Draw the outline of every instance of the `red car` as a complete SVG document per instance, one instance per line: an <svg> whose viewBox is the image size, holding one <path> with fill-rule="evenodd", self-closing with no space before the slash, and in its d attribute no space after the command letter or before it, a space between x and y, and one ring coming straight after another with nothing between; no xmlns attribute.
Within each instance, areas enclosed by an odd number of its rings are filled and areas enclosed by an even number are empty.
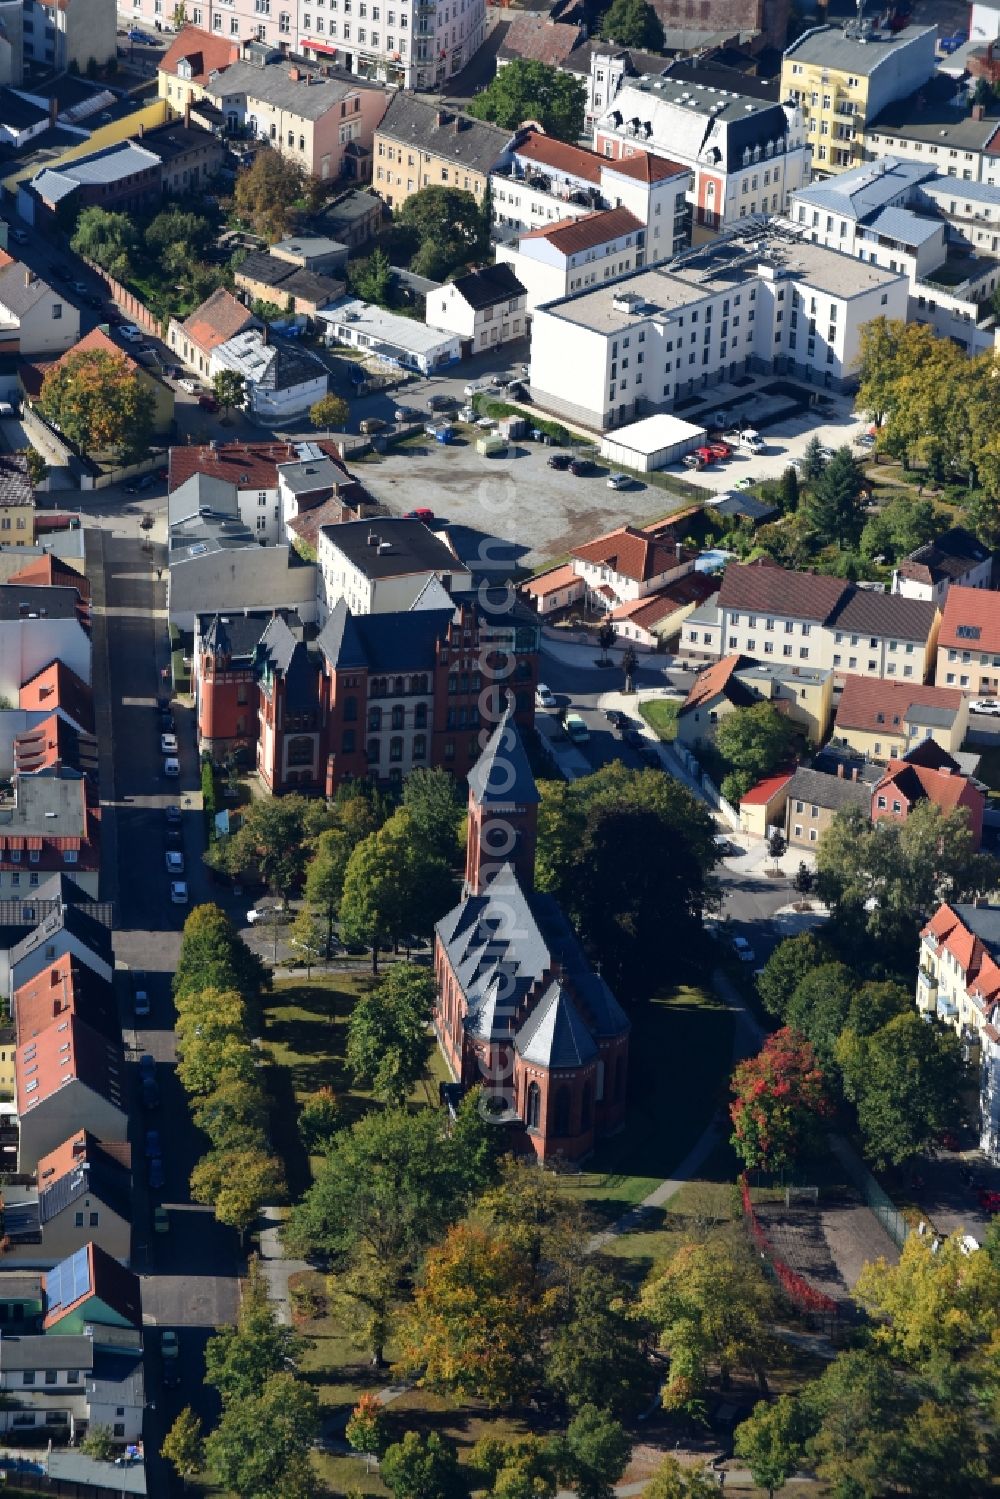
<svg viewBox="0 0 1000 1499"><path fill-rule="evenodd" d="M694 450L697 457L701 460L703 464L708 465L716 461L718 455L713 447L709 446L701 446Z"/></svg>
<svg viewBox="0 0 1000 1499"><path fill-rule="evenodd" d="M993 1214L1000 1213L1000 1191L988 1189L981 1189L978 1194L978 1199L980 1207L988 1213Z"/></svg>
<svg viewBox="0 0 1000 1499"><path fill-rule="evenodd" d="M724 460L732 457L732 448L725 442L713 440L707 445L708 449L714 457L719 460Z"/></svg>
<svg viewBox="0 0 1000 1499"><path fill-rule="evenodd" d="M403 518L410 519L415 519L426 523L434 520L434 511L426 507L419 507L404 514Z"/></svg>

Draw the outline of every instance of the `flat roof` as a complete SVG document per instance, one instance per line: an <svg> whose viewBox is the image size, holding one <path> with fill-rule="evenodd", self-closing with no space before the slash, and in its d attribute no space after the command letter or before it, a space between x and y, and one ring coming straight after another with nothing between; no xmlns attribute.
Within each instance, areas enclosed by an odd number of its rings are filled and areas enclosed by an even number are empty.
<svg viewBox="0 0 1000 1499"><path fill-rule="evenodd" d="M704 436L706 427L691 423L668 413L657 413L607 433L602 440L602 444L625 446L647 456L663 448L685 439Z"/></svg>
<svg viewBox="0 0 1000 1499"><path fill-rule="evenodd" d="M457 342L457 336L432 328L421 322L395 314L382 308L354 298L345 298L327 307L316 311L315 316L333 325L349 326L362 332L384 345L418 355L430 355Z"/></svg>
<svg viewBox="0 0 1000 1499"><path fill-rule="evenodd" d="M1000 130L1000 110L996 105L987 109L982 119L976 119L969 112L967 93L950 77L940 74L931 78L918 90L903 99L889 104L867 127L866 138L877 136L879 132L940 147L955 148L974 152L984 150Z"/></svg>
<svg viewBox="0 0 1000 1499"><path fill-rule="evenodd" d="M895 33L873 29L867 32L863 39L857 34L851 35L838 25L814 27L804 33L786 49L783 59L815 64L868 77L895 53L929 35L936 41L937 27L907 26Z"/></svg>

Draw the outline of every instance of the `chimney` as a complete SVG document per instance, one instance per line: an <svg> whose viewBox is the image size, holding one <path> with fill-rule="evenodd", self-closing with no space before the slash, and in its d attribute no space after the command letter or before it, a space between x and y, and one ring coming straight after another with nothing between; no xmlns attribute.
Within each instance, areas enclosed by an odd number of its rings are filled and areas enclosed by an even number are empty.
<svg viewBox="0 0 1000 1499"><path fill-rule="evenodd" d="M138 135L140 139L144 136L144 123L140 122L139 126Z"/></svg>
<svg viewBox="0 0 1000 1499"><path fill-rule="evenodd" d="M436 124L439 129L444 126L446 122L446 115L444 111L439 109L436 113Z"/></svg>
<svg viewBox="0 0 1000 1499"><path fill-rule="evenodd" d="M49 99L49 124L51 128L56 126L58 115L58 100L55 96Z"/></svg>
<svg viewBox="0 0 1000 1499"><path fill-rule="evenodd" d="M464 128L464 122L461 116L456 114L454 118L453 125L454 133L457 134Z"/></svg>
<svg viewBox="0 0 1000 1499"><path fill-rule="evenodd" d="M860 766L855 766L852 770L851 780L856 782L859 780L860 770Z"/></svg>
<svg viewBox="0 0 1000 1499"><path fill-rule="evenodd" d="M189 94L185 101L183 116L183 119L185 128L190 128L191 104L191 99Z"/></svg>
<svg viewBox="0 0 1000 1499"><path fill-rule="evenodd" d="M837 767L837 774L838 778L843 779L844 777L844 767L843 762L838 762Z"/></svg>
<svg viewBox="0 0 1000 1499"><path fill-rule="evenodd" d="M974 104L971 111L971 116L974 121L982 121L985 116L985 107L981 104Z"/></svg>
<svg viewBox="0 0 1000 1499"><path fill-rule="evenodd" d="M678 562L682 560L683 556L683 547L681 542L675 542L675 557Z"/></svg>
<svg viewBox="0 0 1000 1499"><path fill-rule="evenodd" d="M380 539L376 532L369 531L367 538L367 545L378 547Z"/></svg>
<svg viewBox="0 0 1000 1499"><path fill-rule="evenodd" d="M291 81L296 82L300 81L301 77L301 73L297 67L291 67L289 70L289 77Z"/></svg>

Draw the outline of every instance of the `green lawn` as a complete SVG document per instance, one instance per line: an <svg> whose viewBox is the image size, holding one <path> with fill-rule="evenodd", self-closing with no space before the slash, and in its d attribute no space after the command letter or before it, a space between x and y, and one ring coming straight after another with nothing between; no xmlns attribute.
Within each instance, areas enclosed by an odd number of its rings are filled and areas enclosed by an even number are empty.
<svg viewBox="0 0 1000 1499"><path fill-rule="evenodd" d="M566 1190L583 1202L599 1225L612 1222L649 1194L685 1157L726 1098L732 1053L733 1015L724 1003L705 991L681 986L636 1008L632 1016L633 1030L630 1045L629 1116L624 1130L600 1146L583 1171L562 1177Z"/></svg>
<svg viewBox="0 0 1000 1499"><path fill-rule="evenodd" d="M656 698L639 703L639 713L663 741L671 742L676 738L678 715L683 702L679 699Z"/></svg>

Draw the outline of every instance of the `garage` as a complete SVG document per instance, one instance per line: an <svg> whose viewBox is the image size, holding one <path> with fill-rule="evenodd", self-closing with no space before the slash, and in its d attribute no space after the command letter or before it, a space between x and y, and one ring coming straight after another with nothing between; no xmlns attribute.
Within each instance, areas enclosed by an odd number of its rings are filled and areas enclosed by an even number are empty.
<svg viewBox="0 0 1000 1499"><path fill-rule="evenodd" d="M600 446L601 456L613 464L640 472L650 472L680 461L687 454L706 441L706 428L685 421L675 416L664 413L653 415L618 429L602 438Z"/></svg>

